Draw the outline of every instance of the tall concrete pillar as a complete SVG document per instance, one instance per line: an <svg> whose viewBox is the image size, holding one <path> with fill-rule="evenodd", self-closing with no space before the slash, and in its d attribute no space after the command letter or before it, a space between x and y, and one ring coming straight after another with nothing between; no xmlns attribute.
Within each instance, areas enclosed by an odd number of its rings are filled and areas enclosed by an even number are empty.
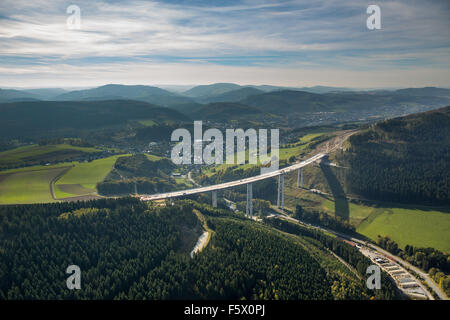
<svg viewBox="0 0 450 320"><path fill-rule="evenodd" d="M301 170L301 180L300 187L303 188L303 168L299 169Z"/></svg>
<svg viewBox="0 0 450 320"><path fill-rule="evenodd" d="M277 207L283 209L284 209L284 173L283 173L278 176L278 186L277 203Z"/></svg>
<svg viewBox="0 0 450 320"><path fill-rule="evenodd" d="M248 183L247 186L247 195L246 210L246 214L252 216L253 216L253 210L252 193L252 183Z"/></svg>
<svg viewBox="0 0 450 320"><path fill-rule="evenodd" d="M212 206L215 208L217 208L217 190L213 190L212 193Z"/></svg>
<svg viewBox="0 0 450 320"><path fill-rule="evenodd" d="M280 208L281 191L281 175L278 176L278 180L277 197L277 208Z"/></svg>
<svg viewBox="0 0 450 320"><path fill-rule="evenodd" d="M303 168L299 168L298 170L297 183L297 187L303 188Z"/></svg>

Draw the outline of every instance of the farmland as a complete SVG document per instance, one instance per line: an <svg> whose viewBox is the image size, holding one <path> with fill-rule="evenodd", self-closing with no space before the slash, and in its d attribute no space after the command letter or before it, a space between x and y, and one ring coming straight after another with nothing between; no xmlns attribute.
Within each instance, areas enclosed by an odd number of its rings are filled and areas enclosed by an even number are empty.
<svg viewBox="0 0 450 320"><path fill-rule="evenodd" d="M104 179L112 168L117 158L125 155L116 155L110 157L94 160L90 162L69 162L46 166L33 166L22 168L2 171L0 174L0 204L14 204L31 203L54 202L51 192L50 183L60 175L63 175L56 182L53 189L55 194L56 199L89 195L96 194L96 184Z"/></svg>
<svg viewBox="0 0 450 320"><path fill-rule="evenodd" d="M371 215L358 226L357 231L362 234L376 241L377 235L388 236L403 248L406 244L423 247L431 247L446 252L450 252L450 213L433 210L426 210L402 208L377 208Z"/></svg>
<svg viewBox="0 0 450 320"><path fill-rule="evenodd" d="M431 247L446 252L450 252L450 214L446 208L431 208L416 206L401 206L393 204L384 203L380 203L375 206L360 204L353 201L347 201L348 209L347 216L352 225L356 226L356 231L361 234L375 241L377 240L378 235L383 236L387 236L399 244L402 249L407 244L422 247ZM297 203L301 203L302 208L317 211L324 212L334 216L335 210L339 210L339 206L335 206L335 202L331 196L315 194L305 190L300 190L290 185L286 190L286 201L292 209ZM335 215L343 215L339 212Z"/></svg>
<svg viewBox="0 0 450 320"><path fill-rule="evenodd" d="M62 161L73 159L87 153L93 153L102 151L91 147L79 147L66 144L48 145L32 145L24 146L9 150L0 152L0 168L7 168L18 167L26 165L32 165L41 164L49 162Z"/></svg>
<svg viewBox="0 0 450 320"><path fill-rule="evenodd" d="M20 204L37 203L52 202L54 201L51 195L50 186L51 181L67 168L64 167L54 168L43 168L39 170L29 170L0 175L0 204Z"/></svg>

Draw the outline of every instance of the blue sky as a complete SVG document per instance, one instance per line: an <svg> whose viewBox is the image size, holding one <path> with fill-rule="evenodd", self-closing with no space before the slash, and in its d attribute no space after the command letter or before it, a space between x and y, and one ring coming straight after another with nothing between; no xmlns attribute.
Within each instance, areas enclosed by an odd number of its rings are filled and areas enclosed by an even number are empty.
<svg viewBox="0 0 450 320"><path fill-rule="evenodd" d="M158 85L165 84L204 84L218 82L233 82L243 84L266 84L296 86L322 85L372 88L387 87L450 86L450 0L413 1L388 1L332 0L316 1L298 0L276 1L237 0L221 1L180 0L152 1L83 1L1 0L0 7L0 87L82 87L113 83ZM381 8L381 30L368 30L366 26L367 8L372 3ZM81 28L73 31L67 27L67 6L76 4L81 10Z"/></svg>

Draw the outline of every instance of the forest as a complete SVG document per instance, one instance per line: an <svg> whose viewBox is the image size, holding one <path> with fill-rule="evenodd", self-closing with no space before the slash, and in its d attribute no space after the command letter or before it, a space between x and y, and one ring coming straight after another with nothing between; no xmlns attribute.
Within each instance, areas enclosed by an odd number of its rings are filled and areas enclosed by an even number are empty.
<svg viewBox="0 0 450 320"><path fill-rule="evenodd" d="M383 201L421 204L444 205L450 205L450 107L388 120L377 124L366 130L349 138L350 145L348 149L337 153L336 158L341 165L348 168L344 173L344 184L348 192L356 194L366 198Z"/></svg>
<svg viewBox="0 0 450 320"><path fill-rule="evenodd" d="M164 206L143 202L131 197L123 198L47 204L1 206L0 211L0 299L334 299L333 288L336 284L313 256L300 245L269 226L252 222L225 209L214 209L209 206L190 200L175 201L173 205ZM203 215L212 235L209 245L191 259L189 254L202 230L194 209L198 210ZM69 290L66 286L66 267L73 264L81 268L81 290ZM336 247L340 255L347 256L358 266L359 257L344 253L349 249ZM370 296L353 295L351 299L364 299ZM395 296L376 296L381 299Z"/></svg>
<svg viewBox="0 0 450 320"><path fill-rule="evenodd" d="M310 229L300 225L280 219L266 219L263 220L268 224L276 228L292 234L317 240L324 246L336 254L344 260L350 265L364 278L366 273L367 267L372 264L370 259L361 254L357 249L338 239L325 234L324 233L314 229ZM376 299L381 299L385 300L394 299L401 299L401 295L395 287L387 274L383 272L382 277L382 290L375 290L375 292L369 290L363 284L362 287L365 295L370 296L372 293Z"/></svg>

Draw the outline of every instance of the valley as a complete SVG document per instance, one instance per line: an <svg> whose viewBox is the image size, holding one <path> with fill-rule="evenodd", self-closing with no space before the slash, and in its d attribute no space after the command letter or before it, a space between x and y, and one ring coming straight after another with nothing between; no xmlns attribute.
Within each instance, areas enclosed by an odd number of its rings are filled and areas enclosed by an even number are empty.
<svg viewBox="0 0 450 320"><path fill-rule="evenodd" d="M7 205L58 203L80 203L81 209L73 209L74 217L98 214L96 210L106 210L102 201L135 201L136 195L148 201L152 194L177 194L180 199L151 202L145 205L150 212L161 210L171 201L182 206L185 201L194 207L195 216L203 221L203 228L194 227L186 238L199 243L183 243L181 247L196 252L191 263L208 273L204 259L223 259L230 267L233 263L214 250L223 241L229 241L217 227L227 225L237 229L250 228L238 237L242 241L252 234L254 226L248 219L245 185L217 191L217 209L211 207L211 198L206 192L188 195L189 188L202 187L209 189L215 185L259 176L260 163L250 164L247 149L244 164L190 165L175 166L169 158L171 147L170 134L175 128L184 127L193 134L192 119L202 119L206 128L280 128L279 164L282 170L321 153L327 155L302 169L302 187L297 187L297 171L285 173L286 187L281 210L277 201L277 182L275 178L254 182L253 195L254 219L256 226L276 212L290 219L300 219L307 225L318 225L326 235L333 237L334 232L352 235L374 245L389 239L398 249L394 252L413 264L423 263L406 251L412 246L418 253L427 248L448 257L450 226L447 187L438 183L428 167L415 161L416 171L424 167L427 175L434 178L432 186L439 186L440 193L428 193L428 202L415 197L415 203L407 203L399 198L364 191L350 173L360 169L359 177L365 173L354 160L361 156L366 165L389 164L388 157L411 159L413 153L419 159L421 152L416 152L426 143L427 153L442 161L433 170L440 173L449 164L435 149L446 150L448 124L443 118L449 108L430 111L432 105L420 106L424 92L405 95L403 91L392 93L372 93L372 101L355 113L355 106L366 99L363 93L317 93L294 91L266 92L256 88L240 88L218 85L210 94L208 86L189 92L189 103L158 106L147 103L155 99L140 98L153 91L146 87L106 86L93 91L65 93L55 102L31 101L0 104L8 117L1 119L7 131L0 146L0 204ZM370 294L360 286L362 267L347 259L341 252L329 251L313 240L282 233L276 236L297 244L311 256L325 272L332 284L324 284L324 297L337 299L370 298ZM280 286L271 293L258 288L266 287L268 279L254 279L247 291L233 291L227 287L204 291L199 283L198 291L181 293L206 298L222 296L282 299L301 298L283 287L283 279L277 280ZM142 284L130 282L128 292L115 292L115 298L175 298L174 286L165 283L165 296L149 291L145 296L139 288ZM178 268L182 283L187 262L181 257L166 257L146 276L156 280L165 272L161 268ZM426 138L435 139L437 134L422 135L420 139L408 138L418 134L413 130L430 132L435 125L438 120L442 138L434 145ZM37 116L19 124L13 121L18 114L33 107ZM396 107L379 108L389 94L397 97ZM438 91L438 96L430 100L437 105L447 100L447 91ZM448 274L439 278L441 290L448 290ZM45 128L40 121L46 114L52 117L52 125ZM70 123L58 116L57 108L65 108L64 114L70 116ZM270 226L257 226L258 232L273 234ZM431 265L440 272L448 267L429 260ZM406 113L414 115L388 120L381 120ZM287 267L292 264L279 260L276 265ZM362 182L382 176L369 174ZM402 141L399 147L391 147L395 139ZM114 89L116 96L107 95L108 89ZM391 288L390 297L400 294ZM363 155L368 150L378 155ZM202 98L198 98L195 92L202 92ZM112 98L136 100L103 100ZM421 265L425 273L431 269ZM408 131L402 130L403 120ZM386 158L372 162L378 156ZM382 179L372 185L382 185ZM81 102L64 101L70 98ZM228 210L231 202L235 209Z"/></svg>

